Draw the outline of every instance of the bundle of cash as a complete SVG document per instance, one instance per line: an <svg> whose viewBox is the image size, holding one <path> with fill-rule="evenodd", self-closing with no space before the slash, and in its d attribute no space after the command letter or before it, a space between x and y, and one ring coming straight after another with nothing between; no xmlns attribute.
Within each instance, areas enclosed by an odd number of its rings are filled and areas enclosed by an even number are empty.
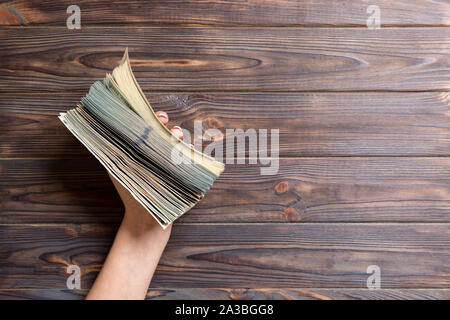
<svg viewBox="0 0 450 320"><path fill-rule="evenodd" d="M120 64L102 81L95 82L76 108L60 114L59 118L72 133L132 195L157 221L164 228L186 212L201 200L216 179L224 171L224 164L196 150L176 137L160 122L134 77L127 50Z"/></svg>

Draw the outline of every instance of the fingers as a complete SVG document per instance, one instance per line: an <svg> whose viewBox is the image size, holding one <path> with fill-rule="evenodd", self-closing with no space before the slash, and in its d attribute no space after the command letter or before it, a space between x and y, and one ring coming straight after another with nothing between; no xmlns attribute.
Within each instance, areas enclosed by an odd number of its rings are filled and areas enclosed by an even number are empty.
<svg viewBox="0 0 450 320"><path fill-rule="evenodd" d="M171 131L173 135L175 135L178 139L182 139L183 135L182 129L178 126L174 126L170 131Z"/></svg>
<svg viewBox="0 0 450 320"><path fill-rule="evenodd" d="M158 111L157 113L156 111L156 114L158 118L161 122L162 123L165 125L167 125L169 121L169 119L167 113L162 111Z"/></svg>
<svg viewBox="0 0 450 320"><path fill-rule="evenodd" d="M169 119L167 113L163 111L157 111L156 114L158 118L161 122L162 123L167 126ZM171 131L173 135L179 139L182 139L183 135L182 129L178 126L174 126L170 131Z"/></svg>

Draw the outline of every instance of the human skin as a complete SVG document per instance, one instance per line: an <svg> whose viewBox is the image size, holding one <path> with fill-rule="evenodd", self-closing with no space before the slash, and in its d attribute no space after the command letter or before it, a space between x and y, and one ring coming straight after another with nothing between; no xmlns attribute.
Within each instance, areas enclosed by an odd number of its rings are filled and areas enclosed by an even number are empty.
<svg viewBox="0 0 450 320"><path fill-rule="evenodd" d="M86 298L88 300L105 300L144 299L159 260L171 234L172 224L164 230L156 221L134 198L123 186L110 175L112 181L120 196L125 208L124 216L113 243L102 269L99 274ZM157 112L158 118L164 125L168 125L168 115L164 112ZM170 130L177 138L182 138L182 130L178 126Z"/></svg>

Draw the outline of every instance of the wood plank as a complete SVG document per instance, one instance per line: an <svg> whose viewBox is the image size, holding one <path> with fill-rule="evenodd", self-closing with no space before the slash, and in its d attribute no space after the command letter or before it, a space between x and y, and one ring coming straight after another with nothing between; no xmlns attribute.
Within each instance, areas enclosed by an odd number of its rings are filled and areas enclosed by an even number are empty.
<svg viewBox="0 0 450 320"><path fill-rule="evenodd" d="M217 222L409 222L450 222L450 158L408 158L400 157L362 158L345 157L341 158L302 158L280 159L278 175L262 176L259 165L227 165L224 174L219 178L203 200L179 221L187 223L198 222L206 223ZM0 173L1 206L0 223L67 223L118 223L122 215L122 205L102 166L93 158L83 160L10 160L0 161Z"/></svg>
<svg viewBox="0 0 450 320"><path fill-rule="evenodd" d="M131 61L138 80L144 89L155 91L255 91L265 90L276 91L343 91L372 90L405 91L450 90L450 28L386 28L378 30L360 28L193 28L89 27L74 31L63 27L40 28L14 28L0 28L0 86L3 91L38 91L79 90L84 93L94 81L101 79L119 63L125 47L130 47Z"/></svg>
<svg viewBox="0 0 450 320"><path fill-rule="evenodd" d="M279 289L275 288L238 289L234 288L166 288L162 289L150 289L147 295L146 299L151 300L387 300L446 300L450 299L450 289L379 289L375 290L361 289L345 289L341 288L331 289L321 289L283 288ZM84 298L89 290L51 289L12 289L8 290L0 290L0 300L48 299L53 300L79 300Z"/></svg>
<svg viewBox="0 0 450 320"><path fill-rule="evenodd" d="M155 93L147 92L148 99L156 110L166 110L171 118L171 125L179 125L193 133L193 121L202 121L203 130L218 128L226 139L226 129L276 129L280 129L279 156L380 155L450 156L450 128L448 118L450 113L449 92L403 93L216 93L211 94L191 93ZM83 94L77 93L41 94L4 93L0 97L0 110L3 116L0 120L1 149L0 158L85 158L90 156L86 150L68 131L55 116L75 106ZM205 141L204 147L211 141Z"/></svg>
<svg viewBox="0 0 450 320"><path fill-rule="evenodd" d="M248 25L289 26L295 25L310 26L366 26L368 16L367 9L371 4L377 4L380 9L382 26L395 25L409 26L420 25L449 25L450 17L450 3L442 1L399 0L395 1L379 0L373 3L362 0L312 0L308 1L290 0L262 1L258 0L208 1L193 0L187 1L174 0L130 1L114 1L112 6L110 1L102 0L93 1L79 0L75 3L80 7L82 15L82 25L97 24L165 24L174 25L178 24L209 25ZM0 25L26 25L49 24L65 26L68 15L65 9L74 2L69 0L16 0L10 1L6 0L0 8Z"/></svg>
<svg viewBox="0 0 450 320"><path fill-rule="evenodd" d="M315 288L366 288L367 266L378 265L381 271L381 287L385 289L394 288L437 288L448 289L450 282L450 224L308 224L282 224L175 225L171 238L162 257L152 282L151 288L244 288L284 287ZM81 267L81 289L88 289L100 268L114 236L116 226L94 225L51 225L0 225L0 289L29 288L42 289L65 288L67 275L66 270L68 265L75 264Z"/></svg>

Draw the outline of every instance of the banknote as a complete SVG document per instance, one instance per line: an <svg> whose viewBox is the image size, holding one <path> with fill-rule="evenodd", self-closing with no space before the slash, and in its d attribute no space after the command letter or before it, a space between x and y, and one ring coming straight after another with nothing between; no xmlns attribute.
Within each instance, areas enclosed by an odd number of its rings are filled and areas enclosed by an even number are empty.
<svg viewBox="0 0 450 320"><path fill-rule="evenodd" d="M164 229L201 200L224 169L224 164L207 155L201 153L174 136L159 120L133 75L127 49L121 63L101 81L95 82L76 108L60 114L59 118L71 132L132 195L157 221Z"/></svg>

